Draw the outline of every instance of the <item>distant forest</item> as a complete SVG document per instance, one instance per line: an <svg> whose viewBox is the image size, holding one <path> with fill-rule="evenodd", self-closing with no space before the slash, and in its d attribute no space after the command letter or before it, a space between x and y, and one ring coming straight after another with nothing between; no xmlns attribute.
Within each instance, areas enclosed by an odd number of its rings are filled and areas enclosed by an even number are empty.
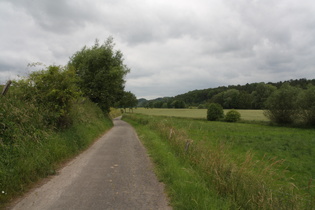
<svg viewBox="0 0 315 210"><path fill-rule="evenodd" d="M242 85L238 85L222 86L214 88L210 88L201 90L196 90L190 91L186 93L178 95L174 97L167 97L159 98L151 100L141 99L138 100L138 107L153 108L191 108L189 107L207 108L207 104L212 103L217 103L222 105L226 109L264 109L265 102L272 92L280 88L283 84L288 83L289 85L303 89L307 89L309 85L315 85L315 79L310 80L303 78L302 79L290 80L282 82L282 81L275 83L270 82L266 83L263 82L259 83L254 83Z"/></svg>

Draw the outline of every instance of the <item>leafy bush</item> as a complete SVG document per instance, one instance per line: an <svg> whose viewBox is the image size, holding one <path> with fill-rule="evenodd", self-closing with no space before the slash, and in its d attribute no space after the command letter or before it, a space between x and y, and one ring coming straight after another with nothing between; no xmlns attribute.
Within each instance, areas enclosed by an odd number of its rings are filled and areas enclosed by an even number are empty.
<svg viewBox="0 0 315 210"><path fill-rule="evenodd" d="M271 94L267 100L265 105L266 109L265 114L271 121L282 124L288 124L292 123L298 118L299 112L297 104L297 97L300 91L300 89L295 87L293 87L288 84L283 84L281 88L275 91Z"/></svg>
<svg viewBox="0 0 315 210"><path fill-rule="evenodd" d="M224 114L223 109L221 105L216 103L211 103L208 108L207 115L207 120L211 121L215 121L221 119L219 118L223 118Z"/></svg>
<svg viewBox="0 0 315 210"><path fill-rule="evenodd" d="M231 110L227 112L225 116L225 121L230 122L235 122L240 120L241 116L241 115L238 111L234 110Z"/></svg>
<svg viewBox="0 0 315 210"><path fill-rule="evenodd" d="M1 102L0 111L0 146L5 145L12 145L19 142L24 141L31 139L33 142L37 142L41 140L44 136L46 127L43 122L44 118L42 114L46 111L37 107L32 103L18 99L15 97L10 97L7 95L4 97L0 97L0 104Z"/></svg>
<svg viewBox="0 0 315 210"><path fill-rule="evenodd" d="M30 74L28 78L14 82L16 90L17 97L22 101L32 104L36 107L42 111L43 119L45 124L50 125L57 127L64 127L71 123L70 122L69 114L72 101L81 95L79 89L76 84L78 80L73 69L66 68L59 66L48 66L46 69L39 71L34 72Z"/></svg>

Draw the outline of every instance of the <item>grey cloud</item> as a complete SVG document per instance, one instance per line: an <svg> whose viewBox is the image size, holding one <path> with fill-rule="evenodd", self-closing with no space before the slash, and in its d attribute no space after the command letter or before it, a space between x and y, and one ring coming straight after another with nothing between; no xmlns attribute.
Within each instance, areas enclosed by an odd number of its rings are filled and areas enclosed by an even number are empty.
<svg viewBox="0 0 315 210"><path fill-rule="evenodd" d="M93 1L81 0L59 0L55 1L41 0L22 0L10 1L2 0L0 4L0 68L0 77L12 77L17 74L29 72L26 68L27 63L39 61L48 64L66 64L70 56L85 45L91 45L97 37L102 42L110 35L114 36L117 48L123 52L127 66L131 68L131 72L126 78L126 89L133 92L138 96L171 96L195 89L200 89L224 85L274 81L303 77L314 78L315 66L315 3L311 0L303 0L298 2L293 0L266 1L248 0L215 0L211 1L203 0L192 1L178 0L136 0L132 1L122 0L97 0Z"/></svg>
<svg viewBox="0 0 315 210"><path fill-rule="evenodd" d="M89 10L89 6L88 2L83 2L67 0L56 0L52 1L46 0L17 0L19 1L10 2L12 5L28 14L32 17L34 22L36 23L45 30L55 33L68 33L74 30L78 27L83 27L86 23L87 20L93 19L93 11Z"/></svg>
<svg viewBox="0 0 315 210"><path fill-rule="evenodd" d="M173 8L166 4L165 4L160 7L154 5L153 1L134 1L136 2L129 3L125 2L126 4L122 6L122 13L116 12L110 12L104 15L106 17L105 26L110 28L122 37L122 39L130 45L146 44L152 42L164 42L170 39L174 39L182 37L186 35L193 35L198 33L198 24L193 12L190 11L190 8ZM118 20L113 25L111 20Z"/></svg>

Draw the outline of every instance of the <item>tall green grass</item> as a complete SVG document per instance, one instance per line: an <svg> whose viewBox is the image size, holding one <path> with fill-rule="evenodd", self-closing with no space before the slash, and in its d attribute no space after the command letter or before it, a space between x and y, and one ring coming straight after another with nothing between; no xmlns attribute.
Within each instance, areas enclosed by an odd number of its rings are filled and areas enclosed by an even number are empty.
<svg viewBox="0 0 315 210"><path fill-rule="evenodd" d="M58 130L48 127L42 123L42 119L41 110L31 104L27 104L14 97L2 97L0 115L1 119L0 152L0 208L13 197L22 193L33 183L45 176L54 174L59 164L86 148L101 134L112 126L112 122L109 118L104 116L103 112L94 104L88 100L74 102L71 108L70 117L72 124L69 128L62 130Z"/></svg>
<svg viewBox="0 0 315 210"><path fill-rule="evenodd" d="M143 122L130 121L131 119L127 116L127 120L133 124L141 140L147 149L151 158L154 162L156 166L156 172L160 181L166 184L166 188L167 192L170 197L170 203L173 209L204 209L206 210L229 209L231 204L229 200L220 198L214 190L209 189L205 180L200 176L198 171L193 168L184 160L178 158L173 149L167 142L168 140L163 139L158 133L142 125Z"/></svg>
<svg viewBox="0 0 315 210"><path fill-rule="evenodd" d="M216 122L209 122L200 120L182 119L167 117L158 117L138 115L126 115L126 119L132 123L136 123L159 134L164 144L172 148L172 152L179 160L188 162L191 168L198 172L198 176L202 177L210 191L214 190L221 198L229 200L231 209L311 209L315 207L314 190L313 182L315 175L313 167L315 146L314 137L315 131L311 129L297 129L251 124Z"/></svg>

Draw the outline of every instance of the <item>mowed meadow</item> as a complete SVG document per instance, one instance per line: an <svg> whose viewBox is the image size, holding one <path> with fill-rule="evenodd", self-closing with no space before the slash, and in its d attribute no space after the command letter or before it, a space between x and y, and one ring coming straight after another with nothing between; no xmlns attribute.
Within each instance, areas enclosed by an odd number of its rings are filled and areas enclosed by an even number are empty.
<svg viewBox="0 0 315 210"><path fill-rule="evenodd" d="M126 113L123 118L135 127L140 138L148 149L151 157L155 163L160 180L164 182L173 207L177 209L315 209L315 130L311 128L299 128L270 125L262 110L238 110L241 114L241 122L235 123L206 121L206 109L136 109L131 113Z"/></svg>
<svg viewBox="0 0 315 210"><path fill-rule="evenodd" d="M186 118L202 119L206 119L207 113L207 109L154 109L138 108L133 110L134 113L144 114L148 115L165 116L181 117ZM268 121L268 119L264 116L263 112L265 112L262 110L236 110L241 114L241 118L242 120L251 121ZM225 113L229 111L228 109L224 110Z"/></svg>

